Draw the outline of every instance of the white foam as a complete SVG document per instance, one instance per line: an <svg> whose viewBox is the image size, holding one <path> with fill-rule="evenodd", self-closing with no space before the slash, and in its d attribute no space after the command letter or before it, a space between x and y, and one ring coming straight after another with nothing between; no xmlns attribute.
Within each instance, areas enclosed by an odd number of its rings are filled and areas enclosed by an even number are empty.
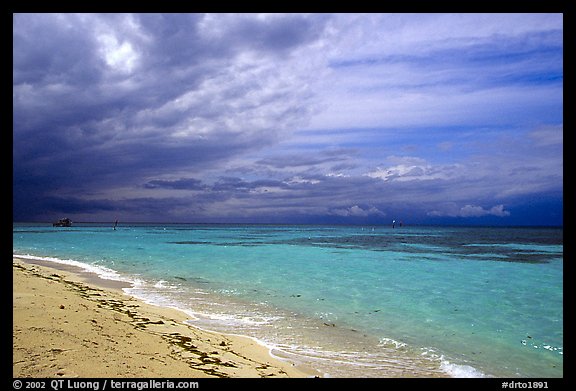
<svg viewBox="0 0 576 391"><path fill-rule="evenodd" d="M282 318L281 317L275 316L251 315L244 315L225 313L219 313L211 312L213 313L194 312L194 315L198 318L214 322L218 324L230 326L256 326L270 324Z"/></svg>
<svg viewBox="0 0 576 391"><path fill-rule="evenodd" d="M400 342L390 338L386 338L384 337L379 339L379 346L383 346L384 347L392 345L397 349L399 349L407 346L406 343Z"/></svg>
<svg viewBox="0 0 576 391"><path fill-rule="evenodd" d="M179 288L178 286L168 282L169 281L164 280L160 280L155 283L154 283L153 287L157 289L170 290L175 290Z"/></svg>
<svg viewBox="0 0 576 391"><path fill-rule="evenodd" d="M445 372L452 377L457 378L483 378L488 377L483 373L474 367L467 365L457 364L451 363L442 357L441 360L441 364L440 368Z"/></svg>
<svg viewBox="0 0 576 391"><path fill-rule="evenodd" d="M88 272L94 273L99 277L103 279L125 282L132 284L136 284L136 280L121 275L117 272L103 266L87 264L71 259L62 259L54 257L43 257L31 255L13 254L14 257L18 258L48 262L51 262L76 267Z"/></svg>

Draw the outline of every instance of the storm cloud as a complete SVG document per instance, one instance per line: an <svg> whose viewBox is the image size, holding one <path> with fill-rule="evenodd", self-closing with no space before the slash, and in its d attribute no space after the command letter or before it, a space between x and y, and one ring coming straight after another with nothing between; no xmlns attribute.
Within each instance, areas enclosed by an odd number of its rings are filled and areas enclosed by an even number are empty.
<svg viewBox="0 0 576 391"><path fill-rule="evenodd" d="M562 14L515 15L373 14L14 14L13 23L13 220L52 220L66 215L77 221L154 221L209 222L213 221L383 223L398 217L416 223L456 222L518 224L562 224L563 159ZM540 208L538 221L531 221L530 208Z"/></svg>

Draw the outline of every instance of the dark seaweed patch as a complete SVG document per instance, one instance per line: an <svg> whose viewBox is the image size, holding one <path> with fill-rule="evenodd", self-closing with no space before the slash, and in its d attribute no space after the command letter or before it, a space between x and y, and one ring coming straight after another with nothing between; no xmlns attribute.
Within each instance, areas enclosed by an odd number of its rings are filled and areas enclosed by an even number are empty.
<svg viewBox="0 0 576 391"><path fill-rule="evenodd" d="M211 244L211 242L205 241L169 241L165 243L173 244L177 244L194 245Z"/></svg>

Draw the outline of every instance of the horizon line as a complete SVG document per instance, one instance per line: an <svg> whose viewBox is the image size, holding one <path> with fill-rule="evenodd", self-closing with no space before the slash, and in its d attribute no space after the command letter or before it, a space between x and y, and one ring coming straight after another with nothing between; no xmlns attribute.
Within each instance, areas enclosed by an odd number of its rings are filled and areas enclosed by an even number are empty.
<svg viewBox="0 0 576 391"><path fill-rule="evenodd" d="M118 221L118 226L135 224L142 225L160 225L164 224L169 225L252 225L270 225L293 226L371 226L390 227L393 223L376 223L372 224L352 223L285 223L263 222L236 222L232 221L228 222L175 222L161 221L157 222L151 221L130 221L111 220L109 221L72 221L72 223L79 224L113 224ZM482 224L464 223L460 224L456 223L447 224L439 223L418 223L408 224L403 222L402 225L396 225L396 228L411 227L467 227L500 228L563 228L563 224L561 225L553 224L549 225L537 224L532 225L526 224L490 225ZM52 224L54 221L13 221L13 224Z"/></svg>

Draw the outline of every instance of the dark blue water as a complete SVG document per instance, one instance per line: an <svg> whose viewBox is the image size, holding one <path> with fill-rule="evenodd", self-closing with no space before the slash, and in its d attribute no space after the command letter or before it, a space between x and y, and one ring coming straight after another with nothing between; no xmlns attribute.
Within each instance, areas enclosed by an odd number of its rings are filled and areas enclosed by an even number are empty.
<svg viewBox="0 0 576 391"><path fill-rule="evenodd" d="M81 265L109 278L125 279L135 285L126 292L153 303L184 309L190 316L190 323L203 328L251 336L271 347L276 355L308 362L330 376L436 376L563 377L563 230L551 228L386 227L235 225L120 225L115 232L110 225L79 224L71 228L54 228L45 224L14 224L13 253Z"/></svg>

